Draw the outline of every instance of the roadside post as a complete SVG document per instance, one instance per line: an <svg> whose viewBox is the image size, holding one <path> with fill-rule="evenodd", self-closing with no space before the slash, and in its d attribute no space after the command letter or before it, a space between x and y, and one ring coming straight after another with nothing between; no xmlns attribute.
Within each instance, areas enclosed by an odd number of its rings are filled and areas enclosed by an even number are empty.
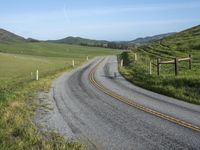
<svg viewBox="0 0 200 150"><path fill-rule="evenodd" d="M123 67L123 58L120 62L120 66Z"/></svg>
<svg viewBox="0 0 200 150"><path fill-rule="evenodd" d="M149 69L149 74L152 75L152 64L150 60Z"/></svg>
<svg viewBox="0 0 200 150"><path fill-rule="evenodd" d="M157 58L157 74L159 77L160 73L160 58Z"/></svg>
<svg viewBox="0 0 200 150"><path fill-rule="evenodd" d="M36 81L40 80L39 79L39 72L40 71L36 70Z"/></svg>
<svg viewBox="0 0 200 150"><path fill-rule="evenodd" d="M73 59L72 61L72 67L76 66L75 65L75 61Z"/></svg>
<svg viewBox="0 0 200 150"><path fill-rule="evenodd" d="M133 54L135 55L135 61L137 61L138 60L137 53Z"/></svg>

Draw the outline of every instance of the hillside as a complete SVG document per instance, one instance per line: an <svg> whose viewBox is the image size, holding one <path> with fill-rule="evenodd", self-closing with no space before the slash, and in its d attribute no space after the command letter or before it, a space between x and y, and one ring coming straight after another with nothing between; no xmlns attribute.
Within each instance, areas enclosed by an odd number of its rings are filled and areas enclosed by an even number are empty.
<svg viewBox="0 0 200 150"><path fill-rule="evenodd" d="M160 41L161 46L166 47L167 47L172 50L184 51L199 50L200 50L200 25L199 25L192 28L186 30L164 39Z"/></svg>
<svg viewBox="0 0 200 150"><path fill-rule="evenodd" d="M170 36L160 40L152 43L148 45L140 47L140 49L153 54L161 56L166 57L166 56L171 57L183 55L186 53L195 53L195 52L200 50L200 25L199 25L183 31Z"/></svg>
<svg viewBox="0 0 200 150"><path fill-rule="evenodd" d="M0 42L5 42L10 41L14 42L15 41L24 41L26 40L22 37L10 32L3 29L0 29Z"/></svg>

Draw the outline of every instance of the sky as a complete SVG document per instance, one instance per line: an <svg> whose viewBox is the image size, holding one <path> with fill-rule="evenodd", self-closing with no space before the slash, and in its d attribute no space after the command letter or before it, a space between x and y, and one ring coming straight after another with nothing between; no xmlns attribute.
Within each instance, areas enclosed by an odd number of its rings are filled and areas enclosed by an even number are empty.
<svg viewBox="0 0 200 150"><path fill-rule="evenodd" d="M41 40L49 40L60 39L69 36L76 36L93 39L104 40L117 41L132 40L136 38L172 32L177 32L196 25L200 24L200 0L0 0L0 28L13 32L26 38L30 37Z"/></svg>

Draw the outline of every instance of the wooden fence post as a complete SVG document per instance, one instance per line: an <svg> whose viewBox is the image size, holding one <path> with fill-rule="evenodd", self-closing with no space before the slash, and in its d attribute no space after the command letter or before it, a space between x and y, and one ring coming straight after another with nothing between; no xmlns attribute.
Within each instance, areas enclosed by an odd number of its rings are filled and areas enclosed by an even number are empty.
<svg viewBox="0 0 200 150"><path fill-rule="evenodd" d="M149 73L151 76L152 72L152 64L150 60L149 69Z"/></svg>
<svg viewBox="0 0 200 150"><path fill-rule="evenodd" d="M189 58L189 68L191 71L192 67L192 57L190 53Z"/></svg>
<svg viewBox="0 0 200 150"><path fill-rule="evenodd" d="M160 58L157 58L157 74L159 77L160 73Z"/></svg>
<svg viewBox="0 0 200 150"><path fill-rule="evenodd" d="M175 75L177 76L178 75L179 67L178 65L179 61L177 57L174 59L175 69Z"/></svg>

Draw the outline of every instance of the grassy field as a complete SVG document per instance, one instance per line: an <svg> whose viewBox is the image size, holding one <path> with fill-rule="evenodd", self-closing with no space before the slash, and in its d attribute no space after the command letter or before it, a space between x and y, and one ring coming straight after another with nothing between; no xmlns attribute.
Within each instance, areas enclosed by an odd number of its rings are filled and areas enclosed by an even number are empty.
<svg viewBox="0 0 200 150"><path fill-rule="evenodd" d="M144 46L138 48L133 50L129 53L120 55L120 57L127 61L127 66L119 69L126 79L140 86L153 91L177 98L181 100L186 101L191 103L200 104L200 26L196 26L196 27L189 29L171 36L159 41L151 43L151 44ZM174 65L161 65L161 75L157 77L156 66L153 66L153 73L151 76L149 73L149 62L151 61L155 63L157 58L161 58L161 60L171 60L177 57L188 57L189 54L192 54L193 60L193 65L192 70L188 70L188 62L180 62L180 71L178 76L174 76ZM138 53L138 61L134 61L134 52Z"/></svg>
<svg viewBox="0 0 200 150"><path fill-rule="evenodd" d="M83 146L76 142L67 142L62 137L55 133L47 133L48 137L44 139L41 133L39 133L36 127L32 122L32 118L37 107L34 98L34 93L40 90L48 90L51 84L51 81L65 71L72 69L72 60L75 59L75 65L78 66L86 61L86 57L93 58L94 56L118 54L119 51L111 49L94 48L62 44L42 43L16 42L0 42L0 115L1 113L0 122L0 149L70 149L84 149ZM40 81L35 81L35 73L38 68Z"/></svg>
<svg viewBox="0 0 200 150"><path fill-rule="evenodd" d="M61 44L41 43L33 43L21 42L9 43L0 43L0 69L1 67L0 74L0 89L1 93L0 98L0 103L4 101L9 98L17 87L19 88L31 81L35 80L35 73L38 68L39 72L39 76L43 78L44 77L51 75L64 70L72 68L72 60L75 59L75 65L77 66L81 64L86 61L86 57L92 58L95 56L115 54L120 52L112 49L94 48L78 46Z"/></svg>

